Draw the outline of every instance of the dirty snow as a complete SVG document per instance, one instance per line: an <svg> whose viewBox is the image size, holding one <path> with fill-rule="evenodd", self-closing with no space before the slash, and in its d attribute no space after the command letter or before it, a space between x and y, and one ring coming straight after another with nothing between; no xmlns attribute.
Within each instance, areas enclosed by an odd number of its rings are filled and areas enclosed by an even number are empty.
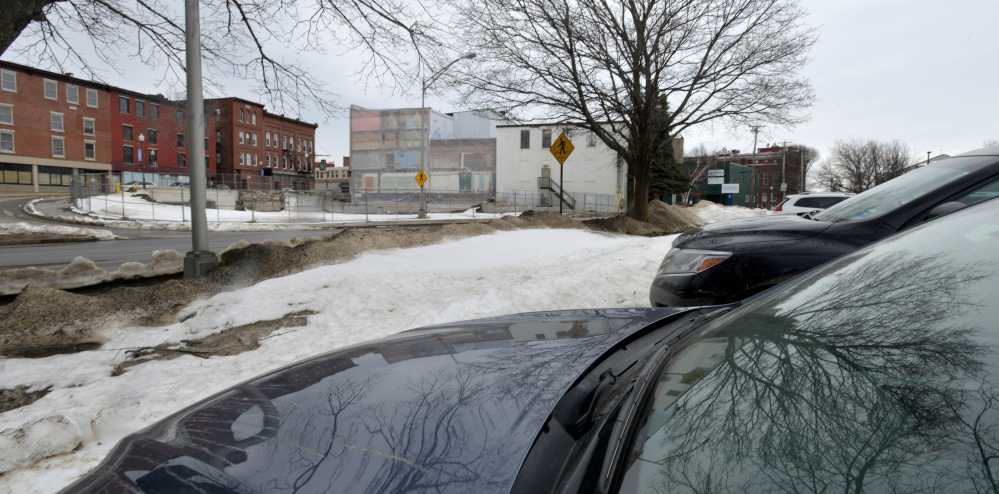
<svg viewBox="0 0 999 494"><path fill-rule="evenodd" d="M83 228L60 225L44 225L22 222L15 223L0 223L0 235L29 234L47 234L82 237L87 237L97 240L111 240L120 238L108 230L88 228Z"/></svg>

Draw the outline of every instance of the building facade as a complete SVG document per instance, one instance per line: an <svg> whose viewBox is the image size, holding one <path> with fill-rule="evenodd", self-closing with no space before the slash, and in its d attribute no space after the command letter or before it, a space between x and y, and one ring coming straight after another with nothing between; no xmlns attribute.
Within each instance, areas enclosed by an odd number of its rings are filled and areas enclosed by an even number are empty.
<svg viewBox="0 0 999 494"><path fill-rule="evenodd" d="M755 170L756 179L749 184L752 206L771 210L788 195L797 194L806 190L807 165L803 146L789 144L782 146L774 145L756 149L756 153L733 150L723 151L712 156L692 157L684 159L685 168L698 175L695 179L695 189L699 183L708 179L707 175L701 171L712 168L717 164L728 163L744 166Z"/></svg>
<svg viewBox="0 0 999 494"><path fill-rule="evenodd" d="M262 104L238 98L223 98L206 100L206 107L216 120L215 137L215 157L219 164L219 171L225 178L223 183L235 188L270 189L292 188L299 190L314 188L312 175L315 152L315 132L318 125L267 112Z"/></svg>

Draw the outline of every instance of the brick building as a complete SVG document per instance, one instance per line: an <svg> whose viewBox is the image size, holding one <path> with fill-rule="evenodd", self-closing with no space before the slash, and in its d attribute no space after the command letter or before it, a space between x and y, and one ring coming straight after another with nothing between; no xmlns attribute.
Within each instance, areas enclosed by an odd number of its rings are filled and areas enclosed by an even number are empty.
<svg viewBox="0 0 999 494"><path fill-rule="evenodd" d="M206 99L206 107L216 120L215 135L215 158L219 165L219 172L225 176L224 181L232 180L231 186L235 188L273 189L289 188L302 189L313 188L312 174L315 151L314 145L315 133L318 125L267 112L262 104L238 98Z"/></svg>
<svg viewBox="0 0 999 494"><path fill-rule="evenodd" d="M788 195L796 194L805 190L807 165L804 161L803 147L795 145L780 146L774 145L757 149L755 155L751 152L745 153L734 150L722 152L712 156L684 157L684 165L692 170L715 168L725 163L740 165L755 170L756 178L750 186L752 198L746 201L764 209L772 209ZM708 180L708 175L704 174L699 180ZM782 184L786 184L786 190L781 190Z"/></svg>

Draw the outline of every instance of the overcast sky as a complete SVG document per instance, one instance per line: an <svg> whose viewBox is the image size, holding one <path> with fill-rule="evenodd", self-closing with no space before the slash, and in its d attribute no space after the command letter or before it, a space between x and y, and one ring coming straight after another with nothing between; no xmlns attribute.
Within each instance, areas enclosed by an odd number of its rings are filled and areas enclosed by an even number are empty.
<svg viewBox="0 0 999 494"><path fill-rule="evenodd" d="M811 52L812 61L802 74L812 82L817 98L810 112L812 121L793 129L775 129L760 133L760 146L785 141L816 147L824 159L835 141L854 139L901 140L917 155L946 153L952 155L978 148L987 139L999 139L999 31L995 23L999 16L999 0L807 0L802 3L809 12L808 25L820 27L820 39ZM332 56L304 61L340 97L337 103L345 107L354 104L374 108L419 107L419 89L410 97L391 97L372 87L366 91L350 75L355 66L353 56ZM349 152L348 117L328 120L320 112L304 109L300 118L320 124L316 138L318 154L328 154L338 166ZM704 129L685 133L687 149L703 142L711 148L724 148L751 151L753 135L744 129L733 135L723 129ZM109 83L141 92L158 93L155 71L137 65L122 77L109 70L105 75ZM234 80L228 84L228 94L256 101L262 99ZM462 110L428 94L427 103L436 110L446 112ZM6 55L2 58L32 66L32 62Z"/></svg>

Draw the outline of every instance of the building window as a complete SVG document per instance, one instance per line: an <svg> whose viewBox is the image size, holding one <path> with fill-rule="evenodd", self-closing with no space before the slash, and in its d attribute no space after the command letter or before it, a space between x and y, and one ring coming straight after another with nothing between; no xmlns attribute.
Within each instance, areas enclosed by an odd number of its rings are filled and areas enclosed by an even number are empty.
<svg viewBox="0 0 999 494"><path fill-rule="evenodd" d="M222 159L222 154L219 152L217 152L216 155L216 164L220 163Z"/></svg>
<svg viewBox="0 0 999 494"><path fill-rule="evenodd" d="M129 101L127 97L119 96L119 112L123 114L129 114Z"/></svg>
<svg viewBox="0 0 999 494"><path fill-rule="evenodd" d="M258 142L257 141L257 134L252 134L252 144L253 146L257 146Z"/></svg>
<svg viewBox="0 0 999 494"><path fill-rule="evenodd" d="M128 164L134 163L134 152L132 146L123 146L123 162Z"/></svg>
<svg viewBox="0 0 999 494"><path fill-rule="evenodd" d="M44 80L44 97L47 99L58 100L57 83L56 81L48 80Z"/></svg>
<svg viewBox="0 0 999 494"><path fill-rule="evenodd" d="M270 168L271 164L271 157L268 153L265 157L266 167L269 168Z"/></svg>
<svg viewBox="0 0 999 494"><path fill-rule="evenodd" d="M244 113L243 109L239 109L238 112L238 117L240 122L244 122Z"/></svg>
<svg viewBox="0 0 999 494"><path fill-rule="evenodd" d="M13 106L0 104L0 124L13 125Z"/></svg>
<svg viewBox="0 0 999 494"><path fill-rule="evenodd" d="M135 103L135 115L138 116L144 116L144 107L145 105L143 101L136 100Z"/></svg>
<svg viewBox="0 0 999 494"><path fill-rule="evenodd" d="M83 117L83 131L84 135L95 136L95 119Z"/></svg>
<svg viewBox="0 0 999 494"><path fill-rule="evenodd" d="M62 123L62 113L49 113L52 123L51 127L53 132L62 132L65 128Z"/></svg>
<svg viewBox="0 0 999 494"><path fill-rule="evenodd" d="M551 147L552 143L552 132L549 128L542 131L542 143L541 145L542 149L547 149Z"/></svg>
<svg viewBox="0 0 999 494"><path fill-rule="evenodd" d="M256 125L257 121L256 117L256 113L255 110L252 114L252 125Z"/></svg>
<svg viewBox="0 0 999 494"><path fill-rule="evenodd" d="M521 130L520 141L520 149L530 149L530 129L525 129Z"/></svg>
<svg viewBox="0 0 999 494"><path fill-rule="evenodd" d="M287 149L287 134L283 135L282 149Z"/></svg>
<svg viewBox="0 0 999 494"><path fill-rule="evenodd" d="M159 165L158 164L157 150L155 149L149 149L148 152L149 156L148 160L150 165L155 166Z"/></svg>
<svg viewBox="0 0 999 494"><path fill-rule="evenodd" d="M270 133L268 130L265 134L265 145L268 147L272 146L271 145L271 140Z"/></svg>
<svg viewBox="0 0 999 494"><path fill-rule="evenodd" d="M178 159L177 157L178 167L186 167L186 155L182 153L178 153Z"/></svg>
<svg viewBox="0 0 999 494"><path fill-rule="evenodd" d="M96 160L96 143L93 141L84 141L84 149L85 153L84 156L86 160Z"/></svg>
<svg viewBox="0 0 999 494"><path fill-rule="evenodd" d="M591 148L596 146L597 138L595 133L591 132L587 135L586 146Z"/></svg>
<svg viewBox="0 0 999 494"><path fill-rule="evenodd" d="M762 176L762 185L768 185L769 183L769 175L768 173L764 173Z"/></svg>
<svg viewBox="0 0 999 494"><path fill-rule="evenodd" d="M252 160L252 166L258 166L257 159L257 155L253 154L255 155L251 155Z"/></svg>
<svg viewBox="0 0 999 494"><path fill-rule="evenodd" d="M311 140L309 140L309 152L311 155L314 151L313 146L313 141Z"/></svg>
<svg viewBox="0 0 999 494"><path fill-rule="evenodd" d="M12 71L6 70L0 70L0 85L3 91L17 92L16 77L16 73Z"/></svg>
<svg viewBox="0 0 999 494"><path fill-rule="evenodd" d="M150 107L150 115L152 119L158 119L159 117L159 106L156 104L151 104Z"/></svg>
<svg viewBox="0 0 999 494"><path fill-rule="evenodd" d="M133 131L132 126L128 125L123 125L123 140L128 141L132 141L133 139Z"/></svg>
<svg viewBox="0 0 999 494"><path fill-rule="evenodd" d="M184 134L178 133L177 136L177 147L180 148L185 148L186 146L184 136Z"/></svg>
<svg viewBox="0 0 999 494"><path fill-rule="evenodd" d="M239 163L240 165L244 165L244 159L245 157L243 152L240 152L239 155Z"/></svg>
<svg viewBox="0 0 999 494"><path fill-rule="evenodd" d="M208 152L209 148L208 139L209 138L205 137L203 142L204 146L203 150L206 152Z"/></svg>
<svg viewBox="0 0 999 494"><path fill-rule="evenodd" d="M79 104L79 95L78 86L74 85L70 85L66 84L66 101L71 104Z"/></svg>
<svg viewBox="0 0 999 494"><path fill-rule="evenodd" d="M283 169L287 169L287 156L283 156L282 159L282 167Z"/></svg>
<svg viewBox="0 0 999 494"><path fill-rule="evenodd" d="M221 131L216 131L215 135L215 139L217 144L221 144L222 140L222 135Z"/></svg>
<svg viewBox="0 0 999 494"><path fill-rule="evenodd" d="M157 131L154 129L147 129L148 143L151 145L157 144Z"/></svg>
<svg viewBox="0 0 999 494"><path fill-rule="evenodd" d="M239 142L240 144L244 144L245 142L244 137L244 133L241 131L239 131L238 134Z"/></svg>
<svg viewBox="0 0 999 494"><path fill-rule="evenodd" d="M185 120L185 115L184 110L180 109L178 109L176 113L176 120L179 125L183 125Z"/></svg>
<svg viewBox="0 0 999 494"><path fill-rule="evenodd" d="M98 94L97 90L91 89L86 89L87 106L89 107L98 108Z"/></svg>
<svg viewBox="0 0 999 494"><path fill-rule="evenodd" d="M14 133L11 131L4 131L0 130L0 152L15 152L14 141Z"/></svg>
<svg viewBox="0 0 999 494"><path fill-rule="evenodd" d="M297 152L301 152L302 150L302 139L300 138L298 138L297 143Z"/></svg>

